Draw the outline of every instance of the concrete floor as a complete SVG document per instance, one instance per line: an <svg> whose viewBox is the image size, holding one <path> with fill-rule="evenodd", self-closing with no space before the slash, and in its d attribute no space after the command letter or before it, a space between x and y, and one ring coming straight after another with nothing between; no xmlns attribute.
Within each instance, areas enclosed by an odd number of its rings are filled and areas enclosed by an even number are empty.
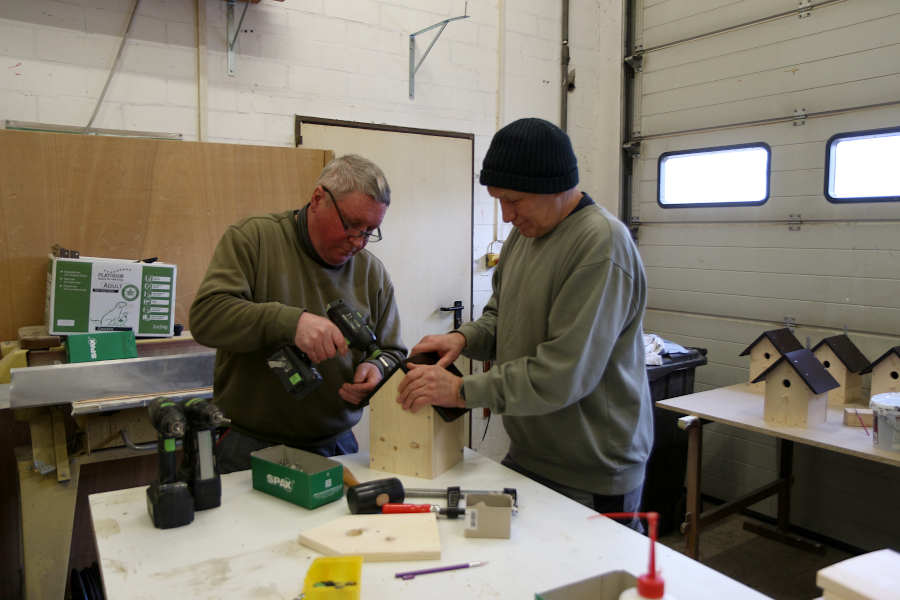
<svg viewBox="0 0 900 600"><path fill-rule="evenodd" d="M759 536L743 529L743 522L755 520L741 515L733 515L702 531L700 539L700 562L766 595L779 600L810 600L822 596L822 590L815 585L816 572L824 567L853 556L846 552L826 546L824 555L816 554ZM677 531L663 537L658 541L685 554L685 538Z"/></svg>

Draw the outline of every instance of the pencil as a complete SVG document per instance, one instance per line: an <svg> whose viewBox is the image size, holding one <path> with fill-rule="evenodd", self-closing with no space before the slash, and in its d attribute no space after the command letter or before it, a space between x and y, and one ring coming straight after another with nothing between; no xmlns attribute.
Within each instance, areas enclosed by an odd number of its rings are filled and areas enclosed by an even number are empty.
<svg viewBox="0 0 900 600"><path fill-rule="evenodd" d="M470 562L428 569L396 573L395 577L405 580L409 580L414 578L419 575L462 569L481 566L487 564L487 561L473 561L475 562Z"/></svg>

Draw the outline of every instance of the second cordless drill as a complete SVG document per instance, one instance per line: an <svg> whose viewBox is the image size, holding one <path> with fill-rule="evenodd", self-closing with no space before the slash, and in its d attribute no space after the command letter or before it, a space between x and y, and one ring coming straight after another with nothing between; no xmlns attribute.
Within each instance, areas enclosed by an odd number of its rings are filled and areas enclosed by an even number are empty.
<svg viewBox="0 0 900 600"><path fill-rule="evenodd" d="M214 447L216 439L216 430L230 423L230 419L226 418L217 406L201 398L195 398L185 401L182 407L187 423L187 430L183 447L183 456L178 478L187 482L193 497L195 510L203 510L219 506L221 502L221 482L214 455Z"/></svg>
<svg viewBox="0 0 900 600"><path fill-rule="evenodd" d="M148 511L155 527L163 529L181 526L192 522L194 515L194 503L188 483L178 480L176 454L176 439L183 438L186 432L186 418L181 406L167 397L158 397L149 404L149 415L152 423L158 434L159 471L158 480L153 482L146 490Z"/></svg>

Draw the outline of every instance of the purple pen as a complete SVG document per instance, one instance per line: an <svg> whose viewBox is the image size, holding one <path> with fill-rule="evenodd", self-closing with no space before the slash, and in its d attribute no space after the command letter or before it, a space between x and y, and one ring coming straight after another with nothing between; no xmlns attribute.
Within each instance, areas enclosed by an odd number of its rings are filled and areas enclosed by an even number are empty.
<svg viewBox="0 0 900 600"><path fill-rule="evenodd" d="M395 577L405 580L409 580L414 578L419 575L462 569L481 566L487 564L487 561L476 561L472 562L420 570L396 573Z"/></svg>

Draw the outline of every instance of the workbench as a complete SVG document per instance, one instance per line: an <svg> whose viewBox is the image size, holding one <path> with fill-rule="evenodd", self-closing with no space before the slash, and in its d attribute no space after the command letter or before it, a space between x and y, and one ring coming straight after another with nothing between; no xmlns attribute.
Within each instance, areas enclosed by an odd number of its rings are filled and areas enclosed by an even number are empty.
<svg viewBox="0 0 900 600"><path fill-rule="evenodd" d="M344 498L310 511L251 488L250 470L222 476L222 506L196 513L193 523L176 529L155 530L147 513L145 488L135 488L90 495L90 507L107 599L194 598L296 598L301 590L305 573L319 553L298 544L299 533L350 513ZM362 573L361 598L534 598L534 594L621 568L636 575L646 572L649 538L605 517L590 518L597 513L467 448L462 462L433 480L402 476L405 487L442 488L456 484L462 488L488 490L512 487L518 490L519 512L512 517L511 539L464 538L464 521L438 518L442 552L440 560L364 563ZM662 545L657 545L657 564L665 578L667 591L678 598L748 600L765 596ZM405 582L394 577L395 573L472 561L489 561L486 566L426 575ZM359 454L337 457L361 481L392 476L368 469L368 455Z"/></svg>
<svg viewBox="0 0 900 600"><path fill-rule="evenodd" d="M763 418L764 395L754 390L751 385L745 383L687 395L657 402L658 407L687 415L679 420L679 425L688 432L688 456L686 477L687 505L684 528L689 556L698 557L700 534L702 529L723 518L773 495L777 495L777 523L775 527L746 523L744 527L759 534L806 549L817 550L821 546L790 533L790 491L793 480L793 443L800 443L851 456L894 466L900 466L900 452L886 451L873 446L871 434L860 427L850 427L843 424L843 407L828 406L826 422L802 427L792 427L766 422ZM777 440L778 477L773 481L754 490L737 499L705 512L701 508L701 484L702 428L703 420L722 423L741 429L773 437Z"/></svg>
<svg viewBox="0 0 900 600"><path fill-rule="evenodd" d="M20 506L22 559L24 564L24 598L62 599L65 593L81 467L88 464L131 458L155 452L156 434L147 418L146 405L156 396L165 395L177 400L193 397L211 397L214 351L197 344L188 332L182 337L138 341L138 358L63 365L65 351L33 352L35 366L11 370L12 384L0 384L0 409L13 409L17 420L28 422L32 445L15 448Z"/></svg>

